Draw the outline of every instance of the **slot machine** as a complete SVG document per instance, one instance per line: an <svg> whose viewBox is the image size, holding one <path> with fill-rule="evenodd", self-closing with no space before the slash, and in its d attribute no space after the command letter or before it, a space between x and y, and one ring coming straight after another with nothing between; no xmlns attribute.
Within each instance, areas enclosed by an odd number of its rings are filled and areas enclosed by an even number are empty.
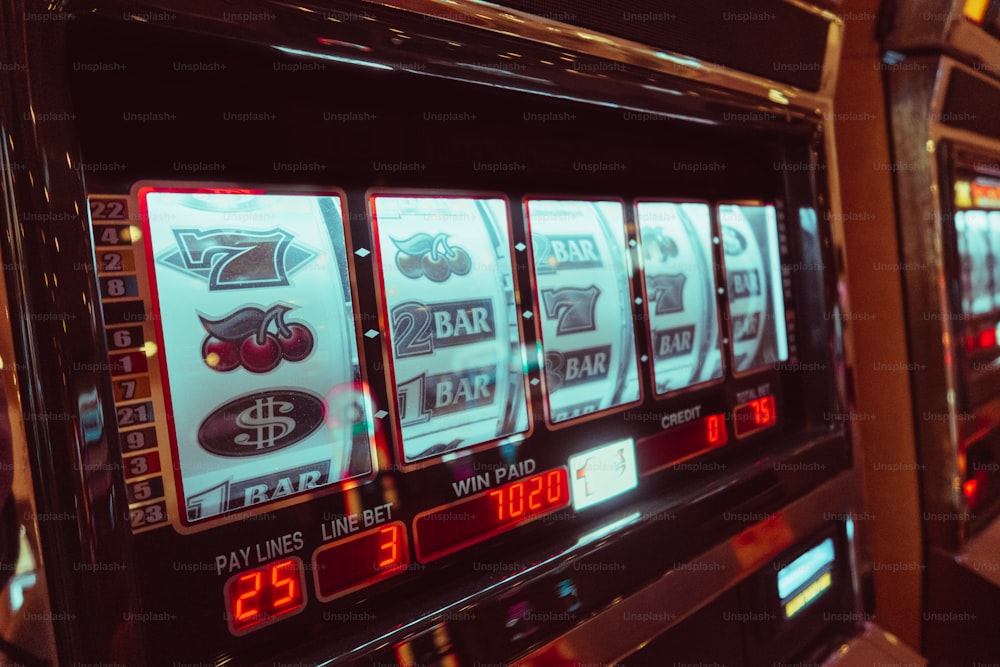
<svg viewBox="0 0 1000 667"><path fill-rule="evenodd" d="M28 1L6 7L2 95L5 303L3 364L16 492L6 502L21 548L9 557L21 578L0 648L19 661L140 664L519 665L659 664L665 654L747 666L824 659L836 649L839 663L910 654L862 613L855 539L856 472L845 412L836 260L838 196L827 124L842 25L828 11L776 0L649 7L559 4L398 1L390 3L127 3L99 0L50 9Z"/></svg>
<svg viewBox="0 0 1000 667"><path fill-rule="evenodd" d="M1000 589L997 512L1000 506L997 372L998 277L996 260L1000 251L1000 217L997 212L1000 158L1000 138L990 105L1000 98L996 64L1000 59L996 28L997 2L949 2L921 9L890 2L883 34L886 92L892 106L891 124L899 218L902 275L906 293L906 327L912 370L914 427L922 506L921 523L927 545L924 638L927 656L952 661L947 664L967 664L996 655L994 643L970 627L973 617L995 623Z"/></svg>

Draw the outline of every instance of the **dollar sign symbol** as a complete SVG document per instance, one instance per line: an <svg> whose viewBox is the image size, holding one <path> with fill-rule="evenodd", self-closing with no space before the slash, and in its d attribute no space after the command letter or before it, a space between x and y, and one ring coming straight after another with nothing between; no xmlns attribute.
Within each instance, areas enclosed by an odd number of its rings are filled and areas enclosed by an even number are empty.
<svg viewBox="0 0 1000 667"><path fill-rule="evenodd" d="M273 396L265 399L257 398L255 405L242 411L236 418L236 424L245 429L254 431L257 437L252 439L250 434L242 433L233 438L236 444L246 446L255 445L257 450L273 447L277 441L289 434L296 427L296 421L289 417L283 417L278 415L291 412L295 407L292 403L284 401L276 401Z"/></svg>

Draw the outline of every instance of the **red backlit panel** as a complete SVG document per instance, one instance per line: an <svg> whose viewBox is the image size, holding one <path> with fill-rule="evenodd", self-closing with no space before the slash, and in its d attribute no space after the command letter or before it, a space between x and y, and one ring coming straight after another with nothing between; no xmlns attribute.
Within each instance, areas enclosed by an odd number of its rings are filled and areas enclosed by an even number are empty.
<svg viewBox="0 0 1000 667"><path fill-rule="evenodd" d="M241 635L273 623L287 616L293 615L304 609L305 603L302 561L297 556L272 562L259 567L236 574L227 581L224 587L227 620L232 634Z"/></svg>
<svg viewBox="0 0 1000 667"><path fill-rule="evenodd" d="M557 468L470 496L456 502L418 515L414 521L417 560L423 562L431 561L511 529L544 514L567 506L570 501L568 475L565 468Z"/></svg>
<svg viewBox="0 0 1000 667"><path fill-rule="evenodd" d="M752 434L769 427L777 423L776 403L773 395L767 395L736 407L733 412L735 436L739 438Z"/></svg>
<svg viewBox="0 0 1000 667"><path fill-rule="evenodd" d="M339 542L317 549L313 556L314 576L318 598L325 602L363 587L370 585L404 571L409 563L409 556L405 524L397 521L361 533Z"/></svg>
<svg viewBox="0 0 1000 667"><path fill-rule="evenodd" d="M686 460L726 444L728 438L724 413L717 413L673 427L668 430L637 442L636 454L639 471L644 476L673 464Z"/></svg>

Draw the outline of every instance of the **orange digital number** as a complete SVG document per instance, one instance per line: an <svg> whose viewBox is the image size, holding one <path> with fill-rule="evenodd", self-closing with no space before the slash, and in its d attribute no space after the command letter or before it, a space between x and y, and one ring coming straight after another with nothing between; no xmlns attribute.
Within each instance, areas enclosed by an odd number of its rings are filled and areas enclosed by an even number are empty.
<svg viewBox="0 0 1000 667"><path fill-rule="evenodd" d="M299 598L294 570L295 566L295 562L291 560L286 560L274 564L271 569L272 601L272 609L276 612L281 611L281 608L291 603L296 603ZM282 570L292 570L291 574L287 576L282 575ZM285 595L279 596L278 594L280 589L284 589Z"/></svg>
<svg viewBox="0 0 1000 667"><path fill-rule="evenodd" d="M718 415L712 415L707 418L707 436L708 442L713 444L717 442L721 439L720 424L720 419Z"/></svg>
<svg viewBox="0 0 1000 667"><path fill-rule="evenodd" d="M543 480L541 476L535 476L528 480L532 487L529 492L528 497L528 508L533 511L537 511L543 507L540 497L541 497L543 490Z"/></svg>
<svg viewBox="0 0 1000 667"><path fill-rule="evenodd" d="M244 621L261 613L260 606L261 576L260 571L256 571L241 576L237 581L237 590L239 594L235 601L235 616L238 621ZM247 590L246 583L250 584Z"/></svg>
<svg viewBox="0 0 1000 667"><path fill-rule="evenodd" d="M398 563L399 557L398 543L399 535L399 526L388 526L379 531L382 536L387 536L387 539L382 542L379 547L379 553L384 555L378 563L378 567L388 567Z"/></svg>
<svg viewBox="0 0 1000 667"><path fill-rule="evenodd" d="M524 515L525 511L524 490L524 482L518 482L508 488L509 498L509 513L511 518L519 518Z"/></svg>
<svg viewBox="0 0 1000 667"><path fill-rule="evenodd" d="M547 489L546 498L549 504L553 505L563 500L562 475L560 470L552 470L546 474Z"/></svg>

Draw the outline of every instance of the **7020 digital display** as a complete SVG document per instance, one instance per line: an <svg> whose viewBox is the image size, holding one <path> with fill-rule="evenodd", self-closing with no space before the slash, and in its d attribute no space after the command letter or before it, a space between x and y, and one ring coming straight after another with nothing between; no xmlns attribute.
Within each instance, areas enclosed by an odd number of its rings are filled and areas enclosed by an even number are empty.
<svg viewBox="0 0 1000 667"><path fill-rule="evenodd" d="M417 559L423 562L429 562L513 528L541 515L567 506L570 501L568 474L565 468L556 468L467 497L456 502L418 515L414 522Z"/></svg>

